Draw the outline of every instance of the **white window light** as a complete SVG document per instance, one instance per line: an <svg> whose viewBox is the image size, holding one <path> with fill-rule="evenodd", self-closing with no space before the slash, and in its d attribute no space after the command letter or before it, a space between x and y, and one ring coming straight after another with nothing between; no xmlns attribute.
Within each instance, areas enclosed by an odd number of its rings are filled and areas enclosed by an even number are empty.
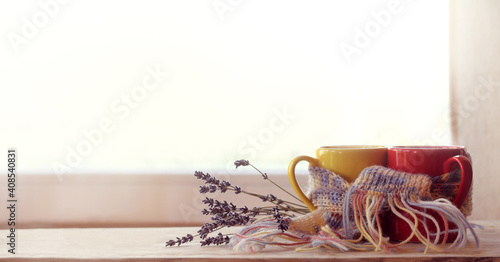
<svg viewBox="0 0 500 262"><path fill-rule="evenodd" d="M114 1L54 2L53 6L12 2L0 4L1 32L4 38L0 62L2 95L0 99L2 147L18 147L20 168L24 173L63 174L94 173L184 173L193 171L226 169L236 159L247 158L263 169L283 173L292 157L299 154L313 155L316 148L323 145L346 144L450 144L448 110L448 2L444 1L217 1L212 2L188 1Z"/></svg>

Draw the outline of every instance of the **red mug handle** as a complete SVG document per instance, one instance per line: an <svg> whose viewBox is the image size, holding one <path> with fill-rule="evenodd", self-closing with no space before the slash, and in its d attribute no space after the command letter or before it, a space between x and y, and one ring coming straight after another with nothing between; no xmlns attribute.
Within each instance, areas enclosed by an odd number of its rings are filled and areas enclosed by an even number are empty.
<svg viewBox="0 0 500 262"><path fill-rule="evenodd" d="M458 155L453 157L452 157L447 160L444 165L445 173L451 172L454 166L453 163L457 163L459 165L461 173L461 179L459 187L458 192L453 202L456 207L460 208L464 202L470 190L472 184L473 174L472 166L470 160L466 157L462 155Z"/></svg>

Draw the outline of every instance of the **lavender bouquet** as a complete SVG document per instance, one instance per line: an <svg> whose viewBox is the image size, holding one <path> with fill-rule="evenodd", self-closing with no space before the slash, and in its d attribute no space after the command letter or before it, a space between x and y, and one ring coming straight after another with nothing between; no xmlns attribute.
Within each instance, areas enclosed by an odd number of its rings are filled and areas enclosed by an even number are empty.
<svg viewBox="0 0 500 262"><path fill-rule="evenodd" d="M232 203L225 200L219 200L207 197L202 202L208 207L200 211L202 215L211 216L211 221L203 224L196 234L190 234L167 241L165 246L178 246L190 242L199 237L201 246L229 244L232 234L225 234L219 233L214 236L215 232L225 227L240 226L245 226L253 223L261 218L272 217L276 222L277 228L283 232L287 230L290 218L299 215L306 214L310 211L305 205L287 201L281 199L272 194L263 195L249 192L227 181L217 179L217 178L199 171L195 171L194 176L198 179L204 181L204 185L200 186L199 192L203 194L219 192L224 193L231 191L235 194L241 194L259 198L270 205L249 208L246 206L238 207ZM237 169L240 166L250 166L256 170L265 179L287 194L291 196L301 204L301 200L274 182L267 174L262 172L246 160L239 160L234 163Z"/></svg>

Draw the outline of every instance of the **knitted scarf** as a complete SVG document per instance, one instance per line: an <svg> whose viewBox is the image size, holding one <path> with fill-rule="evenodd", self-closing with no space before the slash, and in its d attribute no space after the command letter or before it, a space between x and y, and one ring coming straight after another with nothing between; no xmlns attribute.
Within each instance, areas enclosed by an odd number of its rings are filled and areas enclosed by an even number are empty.
<svg viewBox="0 0 500 262"><path fill-rule="evenodd" d="M381 250L390 251L408 242L415 237L426 246L425 253L429 250L442 251L446 248L461 248L467 243L467 230L470 230L478 247L479 240L473 228L478 225L471 225L464 216L471 213L471 198L470 193L461 209L454 206L449 199L457 189L456 185L460 178L459 170L432 178L424 174L414 174L396 171L382 166L374 166L364 169L356 180L351 185L341 177L326 169L310 166L308 197L317 209L305 215L288 219L289 227L285 233L277 229L276 223L272 217L259 220L235 234L231 242L235 250L259 251L267 245L275 245L285 247L293 247L297 251L313 250L321 247L345 251L352 250ZM412 231L408 239L398 243L390 243L388 237L383 234L383 221L389 215L397 216L408 224ZM444 247L450 233L455 234L456 238L452 244Z"/></svg>

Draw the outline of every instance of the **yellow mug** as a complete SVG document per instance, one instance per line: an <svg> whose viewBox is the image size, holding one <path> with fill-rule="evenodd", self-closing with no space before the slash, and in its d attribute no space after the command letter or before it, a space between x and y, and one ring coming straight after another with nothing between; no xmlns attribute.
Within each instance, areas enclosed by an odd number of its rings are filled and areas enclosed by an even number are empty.
<svg viewBox="0 0 500 262"><path fill-rule="evenodd" d="M315 210L316 208L310 200L303 192L297 182L295 174L295 166L301 161L306 161L311 165L327 169L340 176L350 183L355 180L364 168L375 165L387 166L387 147L383 146L369 145L356 145L352 146L325 146L316 150L316 158L305 156L297 156L289 163L288 172L289 179L293 188L299 197L311 211Z"/></svg>

